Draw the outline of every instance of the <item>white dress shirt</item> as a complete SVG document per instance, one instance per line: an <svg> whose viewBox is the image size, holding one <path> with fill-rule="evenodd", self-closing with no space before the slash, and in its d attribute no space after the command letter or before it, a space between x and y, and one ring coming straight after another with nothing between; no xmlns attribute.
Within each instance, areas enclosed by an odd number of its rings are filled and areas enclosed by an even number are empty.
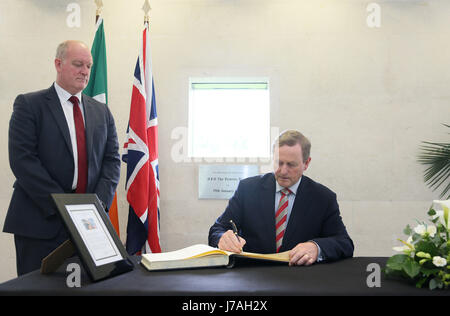
<svg viewBox="0 0 450 316"><path fill-rule="evenodd" d="M300 176L300 178L295 184L288 188L291 192L288 196L287 216L286 223L288 223L297 192L298 187L300 184L302 178ZM280 185L279 185L277 181L275 181L276 183L275 204L275 214L277 211L279 202L281 198L281 190L285 188Z"/></svg>
<svg viewBox="0 0 450 316"><path fill-rule="evenodd" d="M69 99L72 95L61 87L55 82L54 85L55 89L60 101L60 103L64 112L70 135L70 140L71 140L74 158L74 176L72 186L72 190L75 190L77 186L78 176L78 163L77 144L75 126L73 114L73 104ZM81 91L75 95L78 99L81 112L83 117L83 121L85 121L81 95L82 95Z"/></svg>

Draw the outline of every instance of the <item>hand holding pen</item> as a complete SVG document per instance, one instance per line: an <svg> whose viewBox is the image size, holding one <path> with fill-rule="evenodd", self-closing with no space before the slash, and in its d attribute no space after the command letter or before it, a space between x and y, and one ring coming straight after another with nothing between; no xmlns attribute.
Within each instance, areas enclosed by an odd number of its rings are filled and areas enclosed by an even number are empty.
<svg viewBox="0 0 450 316"><path fill-rule="evenodd" d="M220 239L218 245L219 248L223 250L239 253L242 252L242 249L246 242L244 238L240 237L238 234L238 230L235 224L231 219L230 221L231 229L225 232Z"/></svg>
<svg viewBox="0 0 450 316"><path fill-rule="evenodd" d="M230 220L230 223L232 227L233 232L237 238L237 239L240 244L240 241L237 228L234 222L232 221L234 220Z"/></svg>

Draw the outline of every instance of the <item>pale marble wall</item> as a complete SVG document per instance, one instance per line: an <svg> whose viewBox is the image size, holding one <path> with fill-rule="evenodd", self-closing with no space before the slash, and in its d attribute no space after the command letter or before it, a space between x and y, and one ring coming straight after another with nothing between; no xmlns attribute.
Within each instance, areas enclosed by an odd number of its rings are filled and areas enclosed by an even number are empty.
<svg viewBox="0 0 450 316"><path fill-rule="evenodd" d="M270 81L271 105L271 126L280 129L297 128L312 140L312 162L306 174L337 192L344 220L356 245L355 256L389 256L406 223L414 224L416 219L426 219L426 208L439 196L424 185L422 178L423 167L415 161L421 140L448 141L448 130L439 124L449 123L450 47L448 21L450 2L444 0L416 1L310 0L152 0L151 23L152 48L159 126L159 153L161 193L161 239L163 250L172 250L195 243L206 243L209 226L225 207L228 201L197 200L198 163L175 163L172 158L172 148L181 140L172 138L172 131L188 124L188 77L217 76L269 77ZM95 6L92 0L2 0L0 4L0 146L0 177L0 226L2 226L12 191L13 175L9 168L7 145L8 124L16 94L49 87L55 78L53 59L57 44L66 38L81 39L90 45L93 41ZM106 35L110 107L115 117L120 143L124 141L130 105L132 79L143 21L142 0L124 1L106 1L103 11ZM12 236L0 232L0 282L15 277L15 256ZM119 192L121 238L125 240L127 212L124 189L125 169L123 164ZM368 6L373 1L381 7L380 28L367 26ZM73 22L74 7L80 9L80 26L71 27L66 21Z"/></svg>

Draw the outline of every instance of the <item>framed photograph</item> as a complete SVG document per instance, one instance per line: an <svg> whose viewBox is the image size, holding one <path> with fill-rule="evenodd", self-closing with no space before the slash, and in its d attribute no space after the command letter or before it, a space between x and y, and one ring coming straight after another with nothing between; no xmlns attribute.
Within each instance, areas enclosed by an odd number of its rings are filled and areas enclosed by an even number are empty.
<svg viewBox="0 0 450 316"><path fill-rule="evenodd" d="M103 279L132 270L134 266L113 227L101 203L96 194L51 194L73 243L88 274L94 282Z"/></svg>

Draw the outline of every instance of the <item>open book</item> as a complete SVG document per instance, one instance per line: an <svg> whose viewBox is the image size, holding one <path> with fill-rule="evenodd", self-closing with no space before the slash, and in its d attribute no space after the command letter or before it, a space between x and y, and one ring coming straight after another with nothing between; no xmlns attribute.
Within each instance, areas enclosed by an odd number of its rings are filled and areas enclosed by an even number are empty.
<svg viewBox="0 0 450 316"><path fill-rule="evenodd" d="M141 262L143 266L152 271L155 270L165 270L187 268L225 266L231 267L233 264L233 257L242 257L268 261L289 262L289 253L288 251L280 253L268 254L263 254L246 252L236 253L226 251L206 245L198 244L178 250L162 253L157 253L143 254Z"/></svg>

